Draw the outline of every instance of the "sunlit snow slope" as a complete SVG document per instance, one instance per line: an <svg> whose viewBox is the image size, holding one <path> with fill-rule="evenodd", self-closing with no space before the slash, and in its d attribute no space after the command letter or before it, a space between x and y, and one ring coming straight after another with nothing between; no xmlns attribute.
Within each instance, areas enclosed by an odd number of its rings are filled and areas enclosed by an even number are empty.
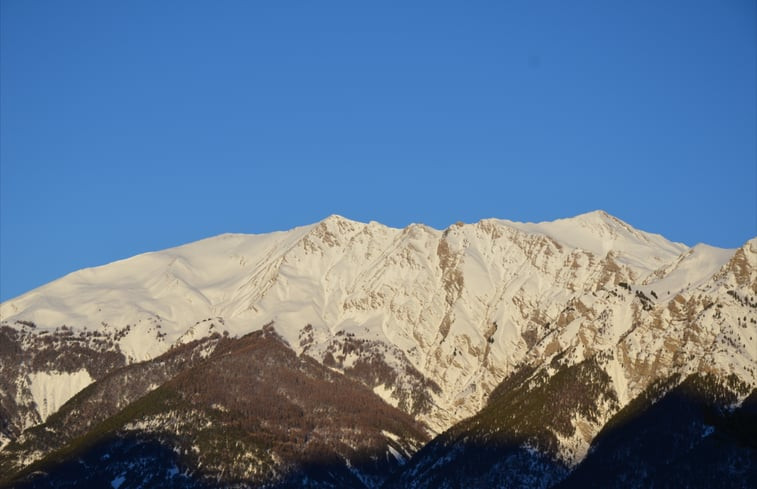
<svg viewBox="0 0 757 489"><path fill-rule="evenodd" d="M634 228L601 210L572 218L542 223L520 223L495 219L454 225L442 231L418 224L398 229L331 216L316 224L259 236L229 234L76 272L0 305L0 317L5 326L28 332L29 339L65 326L75 332L95 331L112 341L102 348L122 353L128 363L153 358L175 345L215 333L237 335L257 330L269 323L297 350L363 381L392 404L415 415L436 432L478 411L497 384L523 362L545 362L560 352L568 352L578 361L592 351L605 348L614 352L608 367L621 400L632 399L649 381L641 372L655 361L662 368L675 368L658 356L666 347L661 328L680 323L680 308L690 300L729 301L728 291L743 295L754 288L755 241L738 251L699 245L692 248ZM714 359L710 368L734 369L753 383L756 352L753 342ZM702 317L703 335L693 347L682 338L679 348L699 354L717 351L725 334L716 319ZM29 389L36 400L39 375L29 369L19 372L17 403L33 406L24 396ZM755 329L751 322L748 329L735 332L741 342ZM50 415L50 406L36 408L39 419ZM745 315L739 310L726 308L721 314ZM627 291L628 297L620 297L612 291ZM600 318L608 327L596 330Z"/></svg>

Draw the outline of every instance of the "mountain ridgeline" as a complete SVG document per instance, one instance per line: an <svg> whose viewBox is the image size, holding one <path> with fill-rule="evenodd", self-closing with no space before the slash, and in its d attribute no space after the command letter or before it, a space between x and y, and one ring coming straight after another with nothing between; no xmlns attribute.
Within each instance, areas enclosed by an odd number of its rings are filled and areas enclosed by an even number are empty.
<svg viewBox="0 0 757 489"><path fill-rule="evenodd" d="M76 272L0 305L0 487L244 487L391 488L756 487L757 478L757 238L732 251L701 244L691 248L639 230L602 211L550 222L524 223L493 219L436 230L416 223L402 230L333 216L310 226L261 235L225 235Z"/></svg>

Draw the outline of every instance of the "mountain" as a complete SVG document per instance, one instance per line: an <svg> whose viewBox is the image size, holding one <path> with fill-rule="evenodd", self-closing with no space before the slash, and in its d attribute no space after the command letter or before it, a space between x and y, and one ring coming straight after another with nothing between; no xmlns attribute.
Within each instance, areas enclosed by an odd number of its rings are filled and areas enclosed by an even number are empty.
<svg viewBox="0 0 757 489"><path fill-rule="evenodd" d="M195 405L193 386L213 382L197 373L200 363L223 379L222 345L264 334L266 347L286 349L289 360L276 363L275 370L292 369L321 383L347 385L397 411L376 426L363 417L349 426L366 436L373 458L396 452L404 463L431 435L436 437L406 463L361 469L351 462L364 447L354 439L343 446L331 439L322 449L343 474L354 473L368 487L460 487L462 480L541 488L575 480L614 446L603 441L609 425L658 385L665 386L643 406L645 414L691 379L707 378L707 385L722 386L731 394L697 401L698 409L740 409L757 386L757 238L732 251L700 244L693 248L638 230L601 210L554 222L522 223L493 219L436 230L416 223L401 230L332 216L312 225L264 235L225 235L76 272L0 305L0 466L13 473L38 463L49 464L56 444L76 443L94 431L125 448L135 402L167 392L204 416L214 412L207 402ZM308 457L288 450L276 463L257 458L249 464L272 468L269 482L303 472ZM161 421L138 432L159 448L183 446L188 441L165 441L156 426L180 438L182 424L160 414ZM111 391L96 420L109 428L75 421L86 393ZM209 473L191 470L199 459L183 459L182 473L209 481L234 479L218 467ZM276 421L266 431L276 446L292 442ZM241 363L258 362L265 349L243 349ZM323 487L350 487L347 474ZM284 381L274 375L257 379L261 386ZM241 390L249 378L223 380ZM752 410L732 418L748 425ZM401 427L382 423L402 418ZM298 358L309 367L292 367ZM278 399L285 394L265 390Z"/></svg>
<svg viewBox="0 0 757 489"><path fill-rule="evenodd" d="M212 487L220 482L226 487L246 487L249 483L300 487L306 480L328 487L370 487L400 465L428 438L413 418L388 405L369 390L288 347L270 326L234 340L215 336L169 352L156 361L150 361L121 369L108 376L103 389L100 382L81 392L45 423L43 430L29 430L6 450L12 457L0 457L0 461L17 459L45 446L48 457L24 471L30 476L19 487L67 487L72 484L95 486L117 480L126 487L176 487ZM123 390L131 391L124 410L112 405L113 398L121 399ZM4 473L19 468L5 465ZM133 393L135 386L142 386L141 392Z"/></svg>

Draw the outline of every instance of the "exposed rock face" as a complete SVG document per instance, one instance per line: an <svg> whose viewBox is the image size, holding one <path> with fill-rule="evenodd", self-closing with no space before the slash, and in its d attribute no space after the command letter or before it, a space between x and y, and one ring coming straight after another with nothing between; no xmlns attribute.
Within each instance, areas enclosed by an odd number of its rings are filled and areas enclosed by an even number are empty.
<svg viewBox="0 0 757 489"><path fill-rule="evenodd" d="M751 389L757 384L757 238L735 251L700 245L690 248L638 230L600 211L538 225L490 219L474 224L456 224L441 232L416 223L402 230L332 216L314 225L266 235L225 235L75 273L0 305L0 372L0 443L23 447L22 434L58 410L77 388L98 389L136 367L151 382L131 383L125 394L102 410L110 415L189 368L198 352L209 356L224 339L243 336L268 324L294 352L350 378L425 425L430 432L441 433L455 426L421 453L441 453L460 446L456 438L487 439L474 422L486 413L508 413L495 430L518 466L535 465L512 480L547 486L561 479L584 459L594 439L610 419L661 379L684 379L696 373L722 379L733 375ZM52 399L41 380L55 374L69 375L70 390ZM528 422L529 411L551 418L535 431ZM46 450L29 448L17 464L44 456ZM179 367L146 367L182 357ZM535 474L549 465L548 476L535 483ZM477 445L499 457L501 453L482 442ZM424 461L411 465L423 472Z"/></svg>

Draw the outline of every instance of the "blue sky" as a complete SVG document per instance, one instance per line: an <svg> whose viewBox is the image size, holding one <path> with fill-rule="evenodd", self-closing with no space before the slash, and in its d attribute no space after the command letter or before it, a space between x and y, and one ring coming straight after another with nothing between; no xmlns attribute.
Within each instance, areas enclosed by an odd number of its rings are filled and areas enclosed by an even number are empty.
<svg viewBox="0 0 757 489"><path fill-rule="evenodd" d="M641 229L661 233L675 241L735 247L757 234L757 3L753 0L670 1L304 2L4 1L0 2L0 300L8 299L74 270L227 232L266 232L314 222L332 213L400 227L418 221L441 229L458 220L473 222L489 216L526 221L551 220L601 208Z"/></svg>

